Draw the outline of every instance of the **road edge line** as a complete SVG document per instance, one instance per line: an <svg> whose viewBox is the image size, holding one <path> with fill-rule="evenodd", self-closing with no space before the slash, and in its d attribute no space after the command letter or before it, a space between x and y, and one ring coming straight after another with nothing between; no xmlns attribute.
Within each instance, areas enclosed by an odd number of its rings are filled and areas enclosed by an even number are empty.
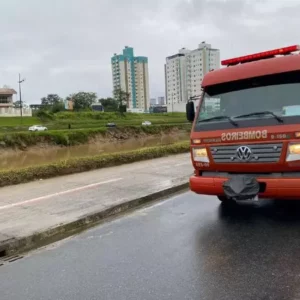
<svg viewBox="0 0 300 300"><path fill-rule="evenodd" d="M84 231L100 224L112 217L116 217L121 214L132 211L152 202L163 201L175 194L186 190L189 186L189 182L187 181L145 196L130 200L120 204L115 205L103 210L85 215L76 220L50 228L46 230L32 234L26 237L12 238L0 243L0 259L3 257L19 254L37 249L59 241L80 233Z"/></svg>

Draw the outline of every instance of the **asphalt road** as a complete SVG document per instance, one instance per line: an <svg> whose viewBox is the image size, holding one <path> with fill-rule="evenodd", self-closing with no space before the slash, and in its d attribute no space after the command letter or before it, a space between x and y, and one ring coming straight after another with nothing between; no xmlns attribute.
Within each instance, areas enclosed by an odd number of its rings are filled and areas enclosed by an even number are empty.
<svg viewBox="0 0 300 300"><path fill-rule="evenodd" d="M102 225L80 235L32 253L20 260L0 266L0 300L103 300L150 300L178 299L241 300L300 299L300 204L295 202L286 204L267 201L256 204L245 204L229 208L222 207L214 197L200 197L188 192Z"/></svg>

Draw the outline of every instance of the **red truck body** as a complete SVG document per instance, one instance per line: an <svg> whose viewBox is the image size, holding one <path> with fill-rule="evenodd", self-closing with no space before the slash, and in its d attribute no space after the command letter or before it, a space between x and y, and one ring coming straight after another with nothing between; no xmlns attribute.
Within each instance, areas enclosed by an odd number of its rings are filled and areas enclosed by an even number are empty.
<svg viewBox="0 0 300 300"><path fill-rule="evenodd" d="M240 200L254 198L300 199L300 55L292 53L299 50L299 46L292 46L224 61L221 63L229 67L209 72L204 77L202 84L203 91L198 108L193 118L193 124L190 137L191 141L191 158L195 170L194 175L190 177L190 189L197 194L216 195L223 202L231 199Z"/></svg>

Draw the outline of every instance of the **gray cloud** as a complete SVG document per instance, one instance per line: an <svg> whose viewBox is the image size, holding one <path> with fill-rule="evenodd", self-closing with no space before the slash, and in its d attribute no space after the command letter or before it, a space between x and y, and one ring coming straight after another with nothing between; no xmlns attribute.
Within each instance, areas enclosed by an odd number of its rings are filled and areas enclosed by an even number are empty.
<svg viewBox="0 0 300 300"><path fill-rule="evenodd" d="M292 43L297 43L296 36L296 31L300 24L297 12L300 10L300 0L200 0L195 0L187 1L183 0L178 4L176 17L182 25L185 28L193 25L200 28L204 22L206 26L203 29L203 34L209 38L210 33L213 29L218 34L215 34L215 39L222 51L222 55L232 52L233 55L242 49L247 52L258 51L275 47L280 47Z"/></svg>
<svg viewBox="0 0 300 300"><path fill-rule="evenodd" d="M164 95L164 79L163 66L166 56L176 53L181 47L194 48L203 40L221 49L221 57L224 58L296 43L297 34L300 23L297 13L300 7L300 1L292 0L164 0L147 1L143 0L54 0L50 1L38 0L1 0L0 10L5 12L0 19L1 44L0 51L0 85L7 84L15 88L19 71L27 79L23 86L25 102L39 103L41 97L49 93L57 93L63 96L81 90L97 92L100 97L110 96L112 88L110 64L110 57L115 53L120 53L125 45L134 47L136 55L144 55L149 57L149 65L151 96Z"/></svg>

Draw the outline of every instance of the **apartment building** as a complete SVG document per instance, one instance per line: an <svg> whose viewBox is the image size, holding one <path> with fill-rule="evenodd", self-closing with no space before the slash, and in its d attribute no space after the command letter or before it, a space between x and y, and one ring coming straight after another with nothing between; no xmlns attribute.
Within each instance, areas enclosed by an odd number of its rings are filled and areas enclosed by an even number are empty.
<svg viewBox="0 0 300 300"><path fill-rule="evenodd" d="M157 103L156 98L151 98L150 101L150 106L156 105Z"/></svg>
<svg viewBox="0 0 300 300"><path fill-rule="evenodd" d="M163 96L157 98L158 100L158 105L164 105L165 104L165 100Z"/></svg>
<svg viewBox="0 0 300 300"><path fill-rule="evenodd" d="M165 83L166 103L168 108L168 112L184 112L187 101L190 97L202 94L201 93L201 83L205 74L211 70L220 68L220 51L217 49L213 49L209 43L202 42L197 49L191 50L184 48L180 49L178 53L166 58L165 71ZM196 101L196 107L198 104Z"/></svg>
<svg viewBox="0 0 300 300"><path fill-rule="evenodd" d="M150 104L149 82L148 63L148 58L143 56L134 56L134 48L126 46L123 50L123 54L114 54L111 60L113 87L114 90L121 89L129 94L129 100L127 104L127 108L131 111L148 111Z"/></svg>

